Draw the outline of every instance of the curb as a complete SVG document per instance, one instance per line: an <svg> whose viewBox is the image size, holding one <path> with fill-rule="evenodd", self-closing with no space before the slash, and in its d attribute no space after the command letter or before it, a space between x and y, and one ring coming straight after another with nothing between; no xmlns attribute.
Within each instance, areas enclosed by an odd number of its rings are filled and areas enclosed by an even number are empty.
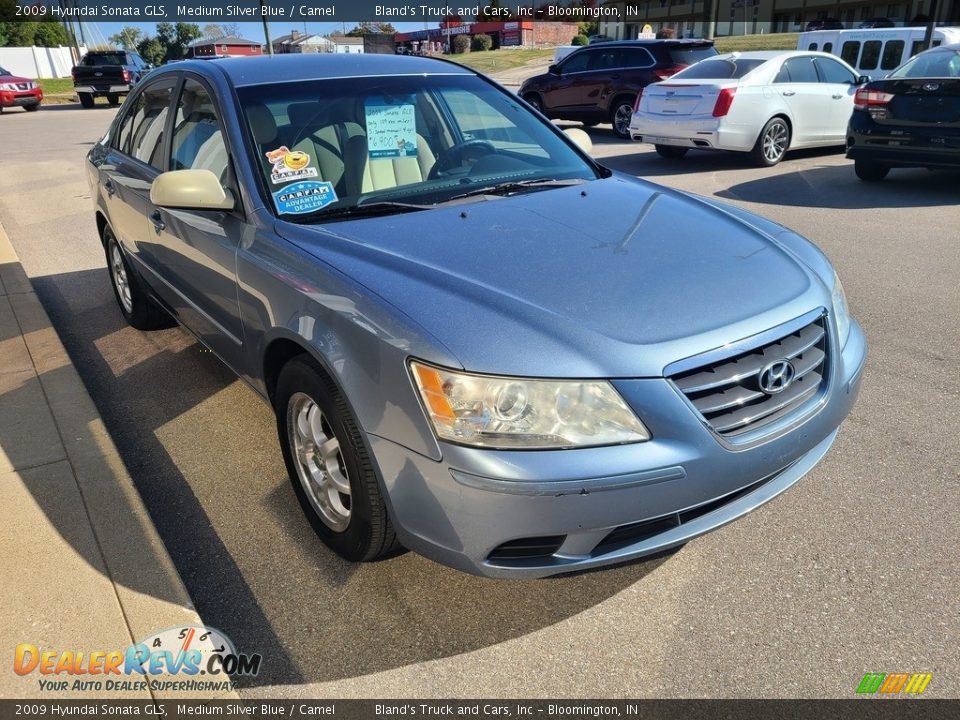
<svg viewBox="0 0 960 720"><path fill-rule="evenodd" d="M131 643L137 642L164 628L202 624L185 587L93 402L30 283L4 229L0 223L0 288L3 288L63 446L69 469L73 474L107 579L112 583ZM150 694L156 699L184 698L197 695L192 693L158 691L151 689ZM235 692L218 692L201 696L231 699L239 697ZM95 612L95 608L73 608L77 611ZM69 585L70 577L58 578ZM177 679L161 675L160 680Z"/></svg>

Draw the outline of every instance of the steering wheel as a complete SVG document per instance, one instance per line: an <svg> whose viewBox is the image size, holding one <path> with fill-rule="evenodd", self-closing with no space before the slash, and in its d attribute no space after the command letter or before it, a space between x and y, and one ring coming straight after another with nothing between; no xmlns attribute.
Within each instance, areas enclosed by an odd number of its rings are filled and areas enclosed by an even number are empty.
<svg viewBox="0 0 960 720"><path fill-rule="evenodd" d="M478 158L488 154L496 152L496 148L488 140L472 139L455 144L440 153L437 158L435 164L430 173L430 177L434 178L438 174L463 165L466 160L470 157Z"/></svg>

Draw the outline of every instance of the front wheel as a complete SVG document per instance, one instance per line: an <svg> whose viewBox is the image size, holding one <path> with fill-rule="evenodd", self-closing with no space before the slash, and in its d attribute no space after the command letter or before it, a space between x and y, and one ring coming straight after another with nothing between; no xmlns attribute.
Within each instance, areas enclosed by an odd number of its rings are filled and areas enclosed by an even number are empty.
<svg viewBox="0 0 960 720"><path fill-rule="evenodd" d="M790 145L790 128L784 119L780 117L775 117L768 121L761 131L751 152L751 156L755 163L762 167L770 167L780 163Z"/></svg>
<svg viewBox="0 0 960 720"><path fill-rule="evenodd" d="M654 146L657 153L662 157L668 159L678 159L683 157L688 153L688 148L684 147L665 145L657 144Z"/></svg>
<svg viewBox="0 0 960 720"><path fill-rule="evenodd" d="M538 112L543 113L543 106L542 102L537 95L530 94L524 97L527 103L534 107Z"/></svg>
<svg viewBox="0 0 960 720"><path fill-rule="evenodd" d="M301 506L316 533L326 545L343 558L352 561L371 561L393 552L399 547L362 434L342 394L312 359L304 355L292 359L282 369L278 378L274 405L281 446L288 473Z"/></svg>
<svg viewBox="0 0 960 720"><path fill-rule="evenodd" d="M27 112L33 112L38 111L41 107L39 103L32 105L25 105L24 107Z"/></svg>
<svg viewBox="0 0 960 720"><path fill-rule="evenodd" d="M120 95L116 93L108 93L107 96L108 104L112 107L117 107L120 103Z"/></svg>
<svg viewBox="0 0 960 720"><path fill-rule="evenodd" d="M860 180L867 182L877 182L883 180L889 172L889 167L875 162L857 159L854 163L854 167L855 173Z"/></svg>
<svg viewBox="0 0 960 720"><path fill-rule="evenodd" d="M634 99L623 98L616 101L611 110L611 122L615 134L619 137L625 139L630 139L629 127L633 112Z"/></svg>

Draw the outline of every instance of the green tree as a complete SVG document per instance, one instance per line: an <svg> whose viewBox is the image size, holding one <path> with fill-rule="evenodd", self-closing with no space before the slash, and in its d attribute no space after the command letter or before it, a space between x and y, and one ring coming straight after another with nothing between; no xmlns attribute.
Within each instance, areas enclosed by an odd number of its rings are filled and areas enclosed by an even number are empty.
<svg viewBox="0 0 960 720"><path fill-rule="evenodd" d="M140 41L136 49L146 62L154 66L158 66L164 63L166 59L166 48L157 37L147 37Z"/></svg>
<svg viewBox="0 0 960 720"><path fill-rule="evenodd" d="M169 23L157 23L157 40L165 47L164 61L181 59L185 57L188 44L201 37L203 33L197 24L180 22L175 24Z"/></svg>
<svg viewBox="0 0 960 720"><path fill-rule="evenodd" d="M493 40L491 36L486 34L479 34L473 36L471 43L471 49L474 51L488 51L492 49L493 45Z"/></svg>
<svg viewBox="0 0 960 720"><path fill-rule="evenodd" d="M394 34L398 31L390 22L360 22L345 35L352 37L362 36L366 34Z"/></svg>
<svg viewBox="0 0 960 720"><path fill-rule="evenodd" d="M119 47L129 50L135 49L144 38L143 32L138 28L131 26L125 26L116 34L110 36L109 40Z"/></svg>
<svg viewBox="0 0 960 720"><path fill-rule="evenodd" d="M579 34L573 38L571 44L574 46L585 46L589 44L589 38L583 34Z"/></svg>

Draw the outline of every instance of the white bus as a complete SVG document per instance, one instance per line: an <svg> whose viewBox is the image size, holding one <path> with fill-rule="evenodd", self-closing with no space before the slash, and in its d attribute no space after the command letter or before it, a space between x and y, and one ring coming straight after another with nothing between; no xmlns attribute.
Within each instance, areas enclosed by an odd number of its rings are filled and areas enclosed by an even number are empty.
<svg viewBox="0 0 960 720"><path fill-rule="evenodd" d="M797 49L826 52L840 57L863 75L876 79L884 77L911 57L922 50L926 27L917 27L812 31L800 33ZM934 29L931 42L932 46L960 42L960 27L939 27Z"/></svg>

